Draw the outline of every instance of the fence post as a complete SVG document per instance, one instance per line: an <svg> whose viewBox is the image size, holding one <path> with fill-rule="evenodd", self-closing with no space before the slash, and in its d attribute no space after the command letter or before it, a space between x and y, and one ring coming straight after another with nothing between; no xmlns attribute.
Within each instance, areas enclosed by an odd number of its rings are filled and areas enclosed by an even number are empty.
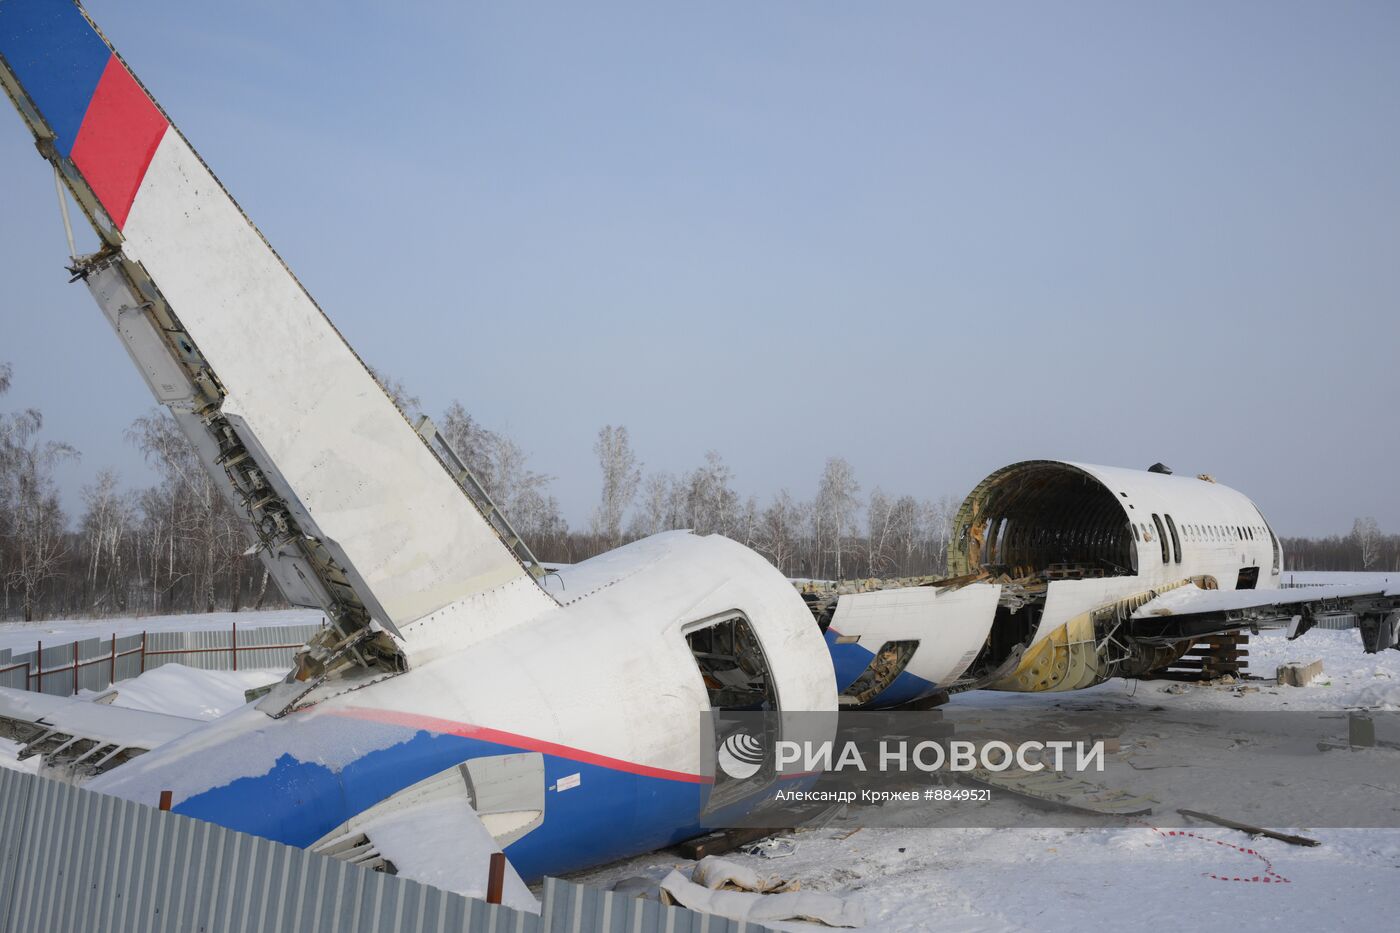
<svg viewBox="0 0 1400 933"><path fill-rule="evenodd" d="M486 899L487 903L498 905L502 903L504 876L506 857L503 852L495 852L490 855Z"/></svg>
<svg viewBox="0 0 1400 933"><path fill-rule="evenodd" d="M140 653L140 673L144 674L146 667L147 633L143 630Z"/></svg>
<svg viewBox="0 0 1400 933"><path fill-rule="evenodd" d="M36 654L36 662L37 668L36 679L37 685L36 692L43 692L43 684L42 680L43 674L43 642L38 640Z"/></svg>
<svg viewBox="0 0 1400 933"><path fill-rule="evenodd" d="M117 649L116 648L116 641L117 637L114 631L111 637L111 653L109 673L109 687L116 682L115 671L115 665Z"/></svg>
<svg viewBox="0 0 1400 933"><path fill-rule="evenodd" d="M231 643L232 649L232 668L235 673L238 669L237 622L232 622L232 629Z"/></svg>
<svg viewBox="0 0 1400 933"><path fill-rule="evenodd" d="M72 645L73 683L72 695L75 696L79 693L79 652L78 641L75 640Z"/></svg>

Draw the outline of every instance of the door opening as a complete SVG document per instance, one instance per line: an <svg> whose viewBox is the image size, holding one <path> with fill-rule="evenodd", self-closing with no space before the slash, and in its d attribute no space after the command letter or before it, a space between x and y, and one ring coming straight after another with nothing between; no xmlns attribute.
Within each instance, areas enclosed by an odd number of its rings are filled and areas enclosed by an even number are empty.
<svg viewBox="0 0 1400 933"><path fill-rule="evenodd" d="M777 777L772 753L780 734L776 716L727 716L723 714L768 713L779 711L778 700L771 668L751 624L742 614L735 614L691 630L685 636L708 695L717 762L706 812L725 806L763 789Z"/></svg>

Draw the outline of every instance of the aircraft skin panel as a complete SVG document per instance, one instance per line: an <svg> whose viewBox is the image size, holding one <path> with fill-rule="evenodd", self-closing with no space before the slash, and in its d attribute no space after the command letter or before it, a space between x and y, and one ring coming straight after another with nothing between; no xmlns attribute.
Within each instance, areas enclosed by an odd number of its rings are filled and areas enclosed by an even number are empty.
<svg viewBox="0 0 1400 933"><path fill-rule="evenodd" d="M996 585L975 584L945 591L932 587L911 587L841 595L827 635L834 659L838 651L846 656L838 668L838 680L852 668L861 654L866 659L856 676L865 670L876 651L887 641L916 640L920 642L901 677L908 675L927 685L926 692L955 680L967 670L987 636L994 619L1001 587ZM882 705L901 701L894 698L915 692L913 683L889 696L882 694L872 702ZM860 636L857 644L836 644L831 635L833 629L840 636ZM844 690L856 677L839 685ZM886 692L892 691L898 684L898 679Z"/></svg>
<svg viewBox="0 0 1400 933"><path fill-rule="evenodd" d="M320 539L341 564L362 598L396 630L449 604L530 576L247 218L78 8L65 0L8 0L0 5L0 53L18 102L41 140L51 131L54 152L102 235L148 276L217 378L224 395L221 408L249 444L267 454L258 465L303 507L311 525L301 530ZM520 619L495 618L461 623L476 627L507 625ZM552 601L538 590L525 615ZM116 230L104 230L102 211Z"/></svg>

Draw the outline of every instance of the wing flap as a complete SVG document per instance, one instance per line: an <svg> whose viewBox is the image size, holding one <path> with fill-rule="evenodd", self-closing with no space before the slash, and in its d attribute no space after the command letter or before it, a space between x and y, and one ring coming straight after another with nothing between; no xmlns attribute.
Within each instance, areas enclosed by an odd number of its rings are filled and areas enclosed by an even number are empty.
<svg viewBox="0 0 1400 933"><path fill-rule="evenodd" d="M312 851L375 870L387 871L467 896L480 898L486 895L491 855L543 823L544 775L542 756L535 752L474 759L441 772L396 793L331 831L311 846ZM501 903L518 909L538 912L540 906L514 868L507 862Z"/></svg>

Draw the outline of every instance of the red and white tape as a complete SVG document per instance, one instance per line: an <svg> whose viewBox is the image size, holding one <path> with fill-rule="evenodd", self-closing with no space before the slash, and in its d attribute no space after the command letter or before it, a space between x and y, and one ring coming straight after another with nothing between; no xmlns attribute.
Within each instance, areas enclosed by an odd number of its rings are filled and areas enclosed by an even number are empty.
<svg viewBox="0 0 1400 933"><path fill-rule="evenodd" d="M1166 839L1178 839L1187 838L1231 849L1241 854L1254 857L1264 864L1264 871L1263 875L1227 875L1210 872L1202 872L1203 876L1215 880L1230 882L1274 884L1287 884L1291 881L1277 872L1269 859L1256 850L1184 830L1165 830L1145 824L1153 832Z"/></svg>

